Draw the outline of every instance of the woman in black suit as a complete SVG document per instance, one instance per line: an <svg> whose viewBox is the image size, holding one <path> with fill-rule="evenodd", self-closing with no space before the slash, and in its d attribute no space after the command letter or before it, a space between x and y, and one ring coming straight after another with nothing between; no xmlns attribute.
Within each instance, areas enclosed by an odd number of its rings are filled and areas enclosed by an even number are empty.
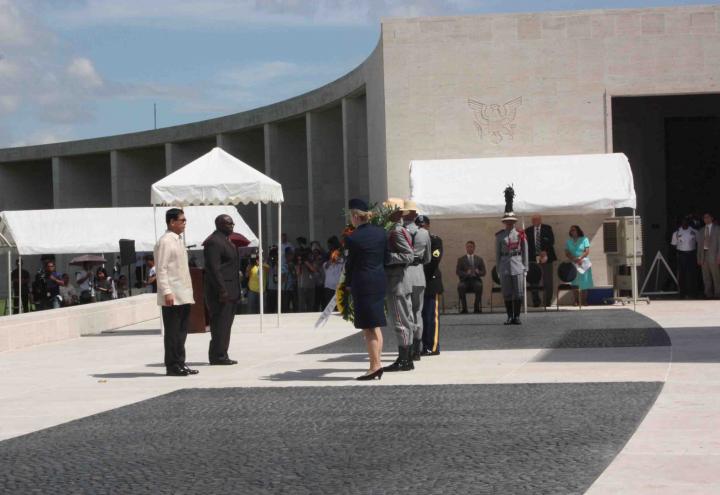
<svg viewBox="0 0 720 495"><path fill-rule="evenodd" d="M350 289L354 307L354 326L363 330L370 362L368 373L357 378L357 380L366 380L381 379L383 372L381 357L383 342L381 327L386 325L384 304L386 289L384 267L386 252L386 234L384 229L368 223L371 214L366 203L358 199L354 199L349 202L352 224L357 228L346 240L348 254L345 266L346 284Z"/></svg>

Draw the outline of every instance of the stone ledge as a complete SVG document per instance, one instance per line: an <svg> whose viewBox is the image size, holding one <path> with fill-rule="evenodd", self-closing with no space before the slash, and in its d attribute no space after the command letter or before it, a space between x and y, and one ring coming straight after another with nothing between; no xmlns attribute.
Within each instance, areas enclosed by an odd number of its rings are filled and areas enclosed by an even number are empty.
<svg viewBox="0 0 720 495"><path fill-rule="evenodd" d="M115 329L157 318L159 314L155 294L143 294L138 296L111 301L10 316L0 318L0 352L10 351L42 344L75 338L87 335L97 335L104 331Z"/></svg>

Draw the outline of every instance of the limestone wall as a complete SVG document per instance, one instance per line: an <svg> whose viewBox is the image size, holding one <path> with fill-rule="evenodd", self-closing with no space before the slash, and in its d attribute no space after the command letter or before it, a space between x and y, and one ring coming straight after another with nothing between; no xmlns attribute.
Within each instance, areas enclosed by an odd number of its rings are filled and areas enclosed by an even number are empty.
<svg viewBox="0 0 720 495"><path fill-rule="evenodd" d="M391 196L406 196L409 191L407 172L410 160L428 159L612 152L608 101L612 96L717 92L720 78L720 6L700 6L657 9L564 12L523 15L497 15L386 20L382 27L388 191ZM477 102L474 108L468 102Z"/></svg>

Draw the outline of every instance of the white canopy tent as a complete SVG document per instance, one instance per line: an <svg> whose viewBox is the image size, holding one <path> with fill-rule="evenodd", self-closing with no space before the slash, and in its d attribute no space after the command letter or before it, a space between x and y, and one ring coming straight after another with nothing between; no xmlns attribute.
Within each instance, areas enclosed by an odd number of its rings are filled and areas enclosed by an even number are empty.
<svg viewBox="0 0 720 495"><path fill-rule="evenodd" d="M19 259L24 255L54 254L117 253L119 239L134 239L136 251L153 251L158 233L166 229L164 213L151 207L124 207L120 208L92 208L8 211L0 212L0 248L8 249L8 282L10 288L11 256L12 251L17 252ZM236 230L251 241L251 246L258 246L258 239L239 214L236 208L229 206L199 206L188 208L187 213L190 220L186 232L186 243L199 247L213 229L215 216L229 214L236 224ZM9 289L9 302L11 297Z"/></svg>
<svg viewBox="0 0 720 495"><path fill-rule="evenodd" d="M262 228L262 203L276 203L278 207L278 241L281 236L282 204L284 199L281 185L219 147L215 147L209 152L152 185L151 192L151 203L155 206L159 205L170 206L203 205L231 205L256 203L258 207L258 231L259 243L258 248L260 268L259 275L260 288L264 291L263 271ZM277 325L280 326L281 304L281 296L282 290L278 290L278 311ZM260 315L261 331L264 311L263 297L260 297ZM281 270L278 270L278 288L282 287Z"/></svg>
<svg viewBox="0 0 720 495"><path fill-rule="evenodd" d="M433 218L499 218L504 210L503 189L511 184L515 190L514 212L519 215L537 213L550 214L581 214L607 212L617 208L631 208L635 217L636 200L632 172L627 157L622 153L602 154L513 157L412 161L410 165L411 198L417 203L419 211ZM637 262L633 265L633 301L637 300Z"/></svg>

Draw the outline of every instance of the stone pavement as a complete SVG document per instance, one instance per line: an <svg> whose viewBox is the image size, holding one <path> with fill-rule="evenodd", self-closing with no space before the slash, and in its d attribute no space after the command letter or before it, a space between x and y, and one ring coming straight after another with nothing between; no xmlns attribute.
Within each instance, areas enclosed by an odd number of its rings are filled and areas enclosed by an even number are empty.
<svg viewBox="0 0 720 495"><path fill-rule="evenodd" d="M135 494L212 493L315 494L359 493L460 494L495 493L572 494L584 492L622 447L652 404L662 384L642 383L396 386L382 387L327 387L186 389L4 442L0 451L0 491L23 493L130 493Z"/></svg>
<svg viewBox="0 0 720 495"><path fill-rule="evenodd" d="M154 404L161 411L166 400L194 403L193 398L226 396L231 408L248 406L243 394L255 394L259 415L244 417L237 427L249 431L261 424L261 411L273 409L269 387L281 387L278 425L294 415L284 412L292 403L297 416L308 415L306 426L351 410L345 397L371 396L379 406L399 395L407 397L408 385L437 384L451 400L433 404L433 387L422 387L403 401L410 412L428 403L445 417L459 416L462 420L433 433L444 448L435 457L442 459L450 438L464 438L463 432L480 429L479 443L463 447L463 455L487 468L451 470L457 480L469 480L480 492L528 493L519 486L537 486L538 493L581 493L592 483L587 493L720 493L720 435L717 420L720 409L718 302L655 302L637 307L646 318L615 308L529 314L522 329L528 335L512 337L515 343L503 345L502 315L479 315L476 321L447 319L448 339L440 357L423 358L414 372L386 374L381 382L362 383L352 380L367 367L361 338L336 317L324 329L313 330L314 315L287 315L282 328L267 328L275 319L267 317L265 334L258 333L256 317L241 317L235 324L230 355L241 363L232 367L205 367L208 335L189 335L187 356L201 370L198 376L182 378L166 378L160 361L162 345L155 321L106 336L85 338L2 354L0 361L0 439L8 439L104 411L110 413L0 443L0 462L31 451L34 444L58 453L75 430L80 447L74 450L81 460L85 441L98 441L95 447L114 459L122 459L127 450L113 447L112 435L129 436L134 449L152 449L137 422L125 422L123 432L104 422L114 414L131 416ZM498 441L518 426L545 433L548 438L564 438L564 425L578 427L577 418L599 417L617 427L604 444L586 424L587 435L569 436L564 448L603 452L605 457L579 457L571 470L577 479L561 476L560 461L544 486L537 459L553 463L564 449L552 452L543 446L542 435L525 438L545 454L534 457L528 447L528 471L512 455L512 445ZM206 405L209 421L203 421L204 411L186 415L183 408L173 408L166 421L168 429L187 421L199 427L189 447L210 436L214 424L223 430L223 409ZM375 452L394 443L392 431L406 428L417 435L429 425L408 414L405 422L378 406L375 415L364 415L353 426L361 429L368 416L389 419ZM265 483L247 491L263 493L280 474L292 478L287 486L298 486L306 471L284 472L267 470ZM317 355L317 350L348 336L355 346ZM607 331L598 339L586 330L632 329L629 341ZM16 479L33 472L33 463L11 463ZM109 493L121 493L119 477L101 477ZM486 384L518 384L519 400L504 401L515 394ZM334 491L372 493L370 486L354 484ZM393 360L394 337L388 336L385 345L385 361ZM449 477L442 482L427 494L453 490ZM653 382L666 382L652 408ZM182 389L230 387L230 391L194 390L158 397ZM537 421L528 411L555 411L543 416L553 421ZM342 428L336 425L332 438L342 446ZM631 391L627 415L619 403ZM272 428L262 431L268 441L277 441ZM532 328L557 332L550 340ZM547 384L546 393L525 384ZM509 471L492 466L504 458ZM605 392L588 393L605 381ZM116 408L152 398L127 410ZM470 331L484 332L490 345ZM464 336L474 345L459 349ZM631 433L649 406L649 412L635 432ZM56 474L36 471L35 479ZM294 438L288 445L303 445L303 439ZM238 471L263 472L236 465ZM566 342L570 334L572 346L552 344ZM469 485L457 484L457 494ZM517 472L516 479L509 479L507 472ZM531 417L526 426L517 419ZM627 419L622 426L615 413ZM86 468L92 472L101 459ZM6 470L2 482L11 480Z"/></svg>

